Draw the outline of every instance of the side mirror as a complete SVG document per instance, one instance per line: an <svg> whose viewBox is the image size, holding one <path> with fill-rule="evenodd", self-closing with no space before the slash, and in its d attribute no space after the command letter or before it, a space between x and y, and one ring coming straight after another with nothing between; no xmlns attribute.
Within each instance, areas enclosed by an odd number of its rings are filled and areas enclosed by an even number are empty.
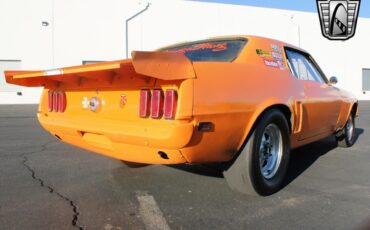
<svg viewBox="0 0 370 230"><path fill-rule="evenodd" d="M329 84L334 85L338 83L338 81L337 77L334 76L330 78L329 83Z"/></svg>

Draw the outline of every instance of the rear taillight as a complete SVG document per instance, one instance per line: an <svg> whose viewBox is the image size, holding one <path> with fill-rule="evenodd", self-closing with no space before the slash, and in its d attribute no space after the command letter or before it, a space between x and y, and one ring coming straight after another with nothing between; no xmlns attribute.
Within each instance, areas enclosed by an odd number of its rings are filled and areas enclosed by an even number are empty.
<svg viewBox="0 0 370 230"><path fill-rule="evenodd" d="M163 116L166 119L174 119L176 114L177 102L177 91L173 89L168 89L165 93L160 89L155 89L152 91L145 89L140 91L140 97L139 114L141 118L146 118L150 117L155 119L159 119Z"/></svg>
<svg viewBox="0 0 370 230"><path fill-rule="evenodd" d="M48 94L48 108L49 112L63 112L66 110L67 102L66 93L64 92L55 92L49 91Z"/></svg>
<svg viewBox="0 0 370 230"><path fill-rule="evenodd" d="M151 117L157 119L161 117L163 113L163 99L164 101L163 91L160 89L154 89L153 92L151 102Z"/></svg>
<svg viewBox="0 0 370 230"><path fill-rule="evenodd" d="M53 92L49 91L48 94L48 108L49 112L52 112L53 110Z"/></svg>
<svg viewBox="0 0 370 230"><path fill-rule="evenodd" d="M59 107L58 104L59 99L58 94L57 92L53 92L53 110L54 112L58 112Z"/></svg>
<svg viewBox="0 0 370 230"><path fill-rule="evenodd" d="M150 113L150 111L151 95L150 90L141 90L140 93L140 103L139 112L139 116L143 118L149 117Z"/></svg>
<svg viewBox="0 0 370 230"><path fill-rule="evenodd" d="M165 93L164 106L164 118L167 119L174 119L175 117L176 110L177 104L177 95L176 91L172 89L168 89Z"/></svg>
<svg viewBox="0 0 370 230"><path fill-rule="evenodd" d="M66 101L66 94L63 92L59 92L58 95L58 110L59 112L63 112L65 111L67 102Z"/></svg>

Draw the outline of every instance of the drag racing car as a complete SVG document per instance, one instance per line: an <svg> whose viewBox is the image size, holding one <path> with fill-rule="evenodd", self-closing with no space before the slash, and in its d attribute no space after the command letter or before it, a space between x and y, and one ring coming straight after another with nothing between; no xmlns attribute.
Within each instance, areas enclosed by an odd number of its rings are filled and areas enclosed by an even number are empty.
<svg viewBox="0 0 370 230"><path fill-rule="evenodd" d="M131 59L39 71L5 71L7 83L24 86L44 88L37 115L39 121L46 130L65 143L128 162L151 164L188 164L225 163L224 175L231 188L249 194L271 195L281 188L288 168L290 150L333 135L337 136L338 146L351 147L355 140L355 119L358 114L358 102L351 94L336 87L337 79L333 77L328 79L310 54L304 50L280 41L254 36L229 36L172 45L153 51L133 51Z"/></svg>

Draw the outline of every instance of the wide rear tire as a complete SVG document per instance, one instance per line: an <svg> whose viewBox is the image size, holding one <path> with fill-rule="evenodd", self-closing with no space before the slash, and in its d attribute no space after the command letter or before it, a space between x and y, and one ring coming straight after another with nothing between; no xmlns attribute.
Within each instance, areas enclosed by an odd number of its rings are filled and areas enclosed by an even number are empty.
<svg viewBox="0 0 370 230"><path fill-rule="evenodd" d="M267 196L276 192L281 188L288 167L290 148L290 135L288 123L283 113L279 110L275 109L271 109L262 115L248 139L244 147L231 166L224 171L224 176L230 187L234 190L246 194Z"/></svg>

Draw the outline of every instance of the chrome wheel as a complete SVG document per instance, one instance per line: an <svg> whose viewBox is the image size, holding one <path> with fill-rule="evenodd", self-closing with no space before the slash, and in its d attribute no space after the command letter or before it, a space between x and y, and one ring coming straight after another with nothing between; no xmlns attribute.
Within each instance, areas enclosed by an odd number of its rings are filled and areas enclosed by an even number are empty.
<svg viewBox="0 0 370 230"><path fill-rule="evenodd" d="M285 115L279 109L273 108L263 113L259 119L252 133L248 138L239 155L231 165L226 165L225 170L223 173L227 182L232 189L246 194L253 195L258 194L264 196L270 195L280 190L284 183L285 176L288 169L290 154L290 139L289 124Z"/></svg>
<svg viewBox="0 0 370 230"><path fill-rule="evenodd" d="M345 128L348 135L348 138L350 142L353 138L354 132L354 124L352 116L349 117L351 118L349 118Z"/></svg>
<svg viewBox="0 0 370 230"><path fill-rule="evenodd" d="M265 179L271 179L275 175L278 170L280 165L283 152L283 148L282 137L281 132L278 126L274 124L269 124L264 130L261 140L259 150L259 157L260 169L262 174Z"/></svg>

